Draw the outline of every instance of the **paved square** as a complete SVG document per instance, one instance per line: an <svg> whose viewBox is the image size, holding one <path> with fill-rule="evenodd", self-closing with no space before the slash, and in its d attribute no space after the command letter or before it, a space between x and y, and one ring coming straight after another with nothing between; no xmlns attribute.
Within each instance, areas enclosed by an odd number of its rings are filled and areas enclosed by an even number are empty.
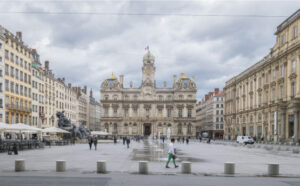
<svg viewBox="0 0 300 186"><path fill-rule="evenodd" d="M54 173L56 160L67 160L67 172L87 173L95 173L96 169L96 162L99 160L107 160L107 170L113 172L126 172L133 173L138 171L138 160L149 160L149 172L156 174L172 174L181 172L181 167L175 169L170 161L170 169L165 169L165 164L167 156L167 143L163 144L156 141L148 140L147 141L135 142L133 140L129 149L124 145L120 143L116 144L98 144L98 150L89 150L88 144L78 144L71 146L60 146L46 147L40 150L36 150L20 151L18 156L0 153L0 173L8 173L14 171L14 159L26 159L26 169L29 171L36 171ZM175 146L178 150L178 163L180 166L180 161L185 160L192 162L192 172L199 174L223 174L224 168L224 162L236 162L236 175L259 175L266 174L268 163L280 163L280 174L292 176L300 176L300 154L293 154L290 146L288 151L284 150L278 151L276 146L273 150L267 150L263 148L251 148L240 146L232 146L235 144L227 143L225 145L200 143L197 141L191 141L189 145L175 143ZM282 150L288 147L281 147Z"/></svg>

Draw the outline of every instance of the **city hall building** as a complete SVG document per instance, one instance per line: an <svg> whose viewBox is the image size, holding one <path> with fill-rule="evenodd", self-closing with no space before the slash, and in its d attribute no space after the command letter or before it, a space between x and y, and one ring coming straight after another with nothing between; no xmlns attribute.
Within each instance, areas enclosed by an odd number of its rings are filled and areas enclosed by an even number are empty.
<svg viewBox="0 0 300 186"><path fill-rule="evenodd" d="M175 137L179 136L186 137L190 136L192 137L196 135L196 114L195 110L196 104L196 84L194 78L187 78L183 72L178 80L175 74L173 77L173 85L170 89L164 81L163 87L159 88L156 86L155 73L155 58L149 50L143 57L142 76L141 84L138 88L134 88L131 81L130 87L123 87L124 76L120 75L119 79L112 74L112 76L102 82L100 91L101 95L101 130L105 130L113 135L124 136L167 136L167 132L170 131L170 136Z"/></svg>

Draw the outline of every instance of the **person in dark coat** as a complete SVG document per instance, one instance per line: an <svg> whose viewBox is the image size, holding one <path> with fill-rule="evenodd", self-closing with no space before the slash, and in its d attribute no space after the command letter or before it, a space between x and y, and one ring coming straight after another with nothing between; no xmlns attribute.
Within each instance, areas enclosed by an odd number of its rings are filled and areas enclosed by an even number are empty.
<svg viewBox="0 0 300 186"><path fill-rule="evenodd" d="M126 138L127 149L128 147L129 149L130 140L129 136L128 138Z"/></svg>
<svg viewBox="0 0 300 186"><path fill-rule="evenodd" d="M88 141L90 149L91 150L93 142L93 138L90 136L89 135Z"/></svg>
<svg viewBox="0 0 300 186"><path fill-rule="evenodd" d="M126 141L126 137L123 137L123 145L125 145Z"/></svg>
<svg viewBox="0 0 300 186"><path fill-rule="evenodd" d="M15 155L18 155L18 151L17 144L15 142L13 145L13 151Z"/></svg>
<svg viewBox="0 0 300 186"><path fill-rule="evenodd" d="M186 143L189 144L189 136L186 140Z"/></svg>
<svg viewBox="0 0 300 186"><path fill-rule="evenodd" d="M95 149L96 151L97 149L97 137L95 136L93 137L93 141Z"/></svg>

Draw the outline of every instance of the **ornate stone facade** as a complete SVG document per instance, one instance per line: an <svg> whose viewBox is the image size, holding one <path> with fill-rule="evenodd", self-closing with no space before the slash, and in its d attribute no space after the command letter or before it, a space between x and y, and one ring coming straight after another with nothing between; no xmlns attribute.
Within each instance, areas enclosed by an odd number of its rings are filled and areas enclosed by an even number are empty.
<svg viewBox="0 0 300 186"><path fill-rule="evenodd" d="M142 82L140 88L133 88L132 83L130 83L130 87L128 88L123 87L124 76L122 74L118 80L114 75L101 83L101 130L105 130L115 135L124 136L146 136L150 135L157 136L167 135L168 128L170 128L171 136L175 137L180 136L196 136L196 120L195 116L196 96L196 84L193 78L187 78L183 72L178 80L174 74L172 88L168 88L165 81L162 88L157 88L155 78L155 58L149 50L143 57L142 78Z"/></svg>
<svg viewBox="0 0 300 186"><path fill-rule="evenodd" d="M225 93L225 137L233 139L239 135L245 135L254 136L270 141L277 141L298 142L300 131L299 123L300 99L300 35L298 30L300 27L300 10L299 10L277 27L276 35L277 39L275 46L271 49L270 53L260 61L243 72L226 82Z"/></svg>

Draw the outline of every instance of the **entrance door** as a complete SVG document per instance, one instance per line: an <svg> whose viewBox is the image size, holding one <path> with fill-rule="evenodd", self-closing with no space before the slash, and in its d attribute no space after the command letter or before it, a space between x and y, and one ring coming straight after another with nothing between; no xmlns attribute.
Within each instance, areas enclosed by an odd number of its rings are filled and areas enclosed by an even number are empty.
<svg viewBox="0 0 300 186"><path fill-rule="evenodd" d="M144 124L144 135L147 136L151 135L151 124Z"/></svg>

